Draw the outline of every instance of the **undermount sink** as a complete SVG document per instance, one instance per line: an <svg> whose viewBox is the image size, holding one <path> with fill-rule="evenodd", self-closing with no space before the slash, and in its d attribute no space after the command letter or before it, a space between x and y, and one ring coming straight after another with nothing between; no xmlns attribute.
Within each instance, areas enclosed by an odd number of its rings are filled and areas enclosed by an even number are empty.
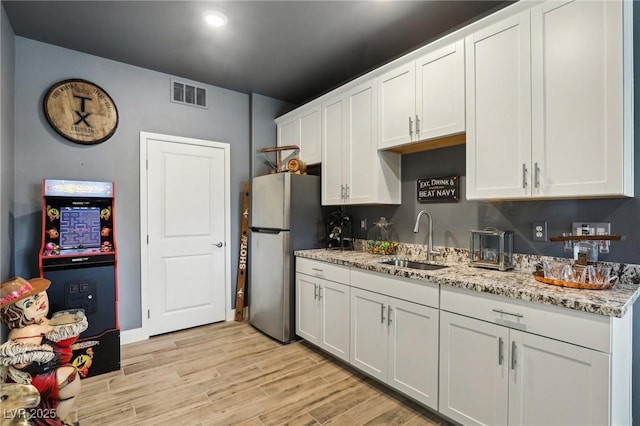
<svg viewBox="0 0 640 426"><path fill-rule="evenodd" d="M447 266L419 262L401 259L391 259L389 260L381 261L378 263L400 267L422 270L437 270L447 268Z"/></svg>

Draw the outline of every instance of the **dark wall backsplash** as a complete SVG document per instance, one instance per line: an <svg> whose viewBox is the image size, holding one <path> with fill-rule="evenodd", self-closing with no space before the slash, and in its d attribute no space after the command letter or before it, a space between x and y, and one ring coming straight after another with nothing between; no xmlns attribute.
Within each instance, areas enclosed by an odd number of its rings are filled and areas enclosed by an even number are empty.
<svg viewBox="0 0 640 426"><path fill-rule="evenodd" d="M344 208L354 217L356 238L366 238L368 229L382 216L393 222L401 242L423 244L427 242L427 220L423 216L418 234L412 233L419 210L427 210L433 216L434 245L448 247L469 248L469 230L493 227L514 232L514 253L569 257L573 254L564 252L562 242L533 242L532 222L547 221L548 237L560 235L564 232L571 232L572 222L611 222L611 233L624 235L625 240L611 242L610 254L600 254L600 260L640 264L640 202L639 198L578 200L511 201L497 202L473 201L466 200L465 145L451 147L405 155L402 158L402 204L398 206L350 206ZM417 179L427 177L449 176L460 175L461 196L459 202L436 202L420 203L417 199ZM640 171L640 160L636 149L635 188L638 195ZM361 229L361 221L367 219L366 229Z"/></svg>

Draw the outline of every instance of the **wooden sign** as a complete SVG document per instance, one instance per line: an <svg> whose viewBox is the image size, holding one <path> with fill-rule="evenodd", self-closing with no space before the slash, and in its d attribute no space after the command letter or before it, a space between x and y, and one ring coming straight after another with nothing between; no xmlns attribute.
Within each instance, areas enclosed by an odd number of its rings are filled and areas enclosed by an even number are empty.
<svg viewBox="0 0 640 426"><path fill-rule="evenodd" d="M417 200L420 202L445 201L459 201L459 178L458 174L453 176L435 177L417 179Z"/></svg>
<svg viewBox="0 0 640 426"><path fill-rule="evenodd" d="M240 245L236 294L236 302L235 321L243 321L244 317L244 306L246 291L246 283L248 251L248 232L249 200L249 183L244 183L243 208L241 222L241 228Z"/></svg>
<svg viewBox="0 0 640 426"><path fill-rule="evenodd" d="M81 144L98 144L110 138L115 132L118 125L118 112L115 104L109 95L100 87L90 82L79 79L71 79L56 83L49 89L44 98L44 110L46 118L55 131L65 138L73 142Z"/></svg>

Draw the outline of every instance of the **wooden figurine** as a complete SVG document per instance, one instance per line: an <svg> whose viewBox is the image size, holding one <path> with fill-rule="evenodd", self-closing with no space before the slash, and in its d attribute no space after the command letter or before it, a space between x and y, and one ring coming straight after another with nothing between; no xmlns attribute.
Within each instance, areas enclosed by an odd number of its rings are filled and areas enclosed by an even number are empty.
<svg viewBox="0 0 640 426"><path fill-rule="evenodd" d="M66 420L73 411L74 399L79 393L81 385L78 371L70 362L72 355L72 345L89 325L83 310L71 310L55 313L51 319L47 318L49 310L49 301L46 291L50 285L50 280L43 278L35 278L28 280L18 277L2 282L0 289L0 318L9 330L7 341L0 346L0 378L3 383L29 384L34 386L40 394L40 404L30 411L32 414L29 419L33 425L59 426L75 424Z"/></svg>

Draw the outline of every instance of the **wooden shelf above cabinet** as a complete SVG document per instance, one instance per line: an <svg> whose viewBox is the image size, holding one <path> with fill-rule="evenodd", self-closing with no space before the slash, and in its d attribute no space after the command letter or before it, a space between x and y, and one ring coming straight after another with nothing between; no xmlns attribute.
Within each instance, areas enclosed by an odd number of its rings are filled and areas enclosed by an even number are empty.
<svg viewBox="0 0 640 426"><path fill-rule="evenodd" d="M466 133L450 136L434 139L411 143L397 147L386 149L389 151L404 154L408 154L436 149L465 144L466 142Z"/></svg>
<svg viewBox="0 0 640 426"><path fill-rule="evenodd" d="M266 153L276 152L276 161L275 168L277 174L283 171L282 151L294 151L293 155L297 154L300 148L296 145L287 145L283 146L269 147L263 148L259 151L266 157ZM269 164L273 165L272 163Z"/></svg>
<svg viewBox="0 0 640 426"><path fill-rule="evenodd" d="M619 235L573 235L569 236L564 236L550 237L548 241L555 242L575 241L582 240L606 240L619 241L623 239L623 237Z"/></svg>

